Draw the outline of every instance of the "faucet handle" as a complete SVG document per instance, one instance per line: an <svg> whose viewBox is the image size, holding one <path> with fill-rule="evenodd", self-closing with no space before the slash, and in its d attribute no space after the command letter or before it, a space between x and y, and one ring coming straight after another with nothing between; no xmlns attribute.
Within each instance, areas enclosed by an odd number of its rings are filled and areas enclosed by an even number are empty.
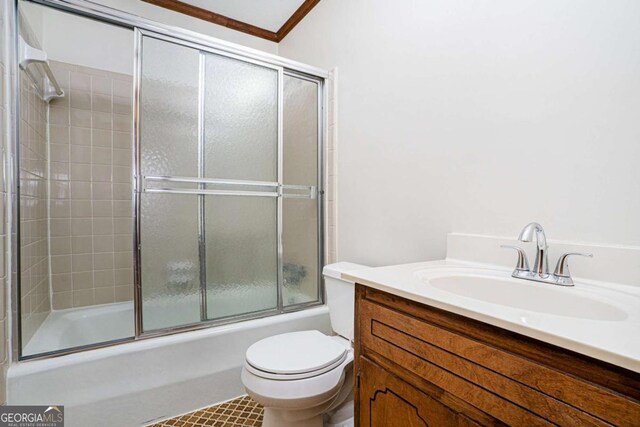
<svg viewBox="0 0 640 427"><path fill-rule="evenodd" d="M520 271L529 271L529 265L527 255L525 251L521 248L517 246L511 245L501 245L501 248L507 248L516 250L518 254L518 258L517 263L515 270Z"/></svg>
<svg viewBox="0 0 640 427"><path fill-rule="evenodd" d="M554 271L554 276L559 277L563 277L568 278L570 277L570 273L567 258L570 256L581 256L593 258L593 254L588 253L568 252L570 253L565 253L559 258Z"/></svg>

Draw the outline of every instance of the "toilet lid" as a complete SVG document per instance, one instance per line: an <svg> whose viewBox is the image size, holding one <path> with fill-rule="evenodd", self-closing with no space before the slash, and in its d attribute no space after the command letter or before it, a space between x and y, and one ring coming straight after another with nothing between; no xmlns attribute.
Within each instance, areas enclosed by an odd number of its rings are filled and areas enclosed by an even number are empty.
<svg viewBox="0 0 640 427"><path fill-rule="evenodd" d="M343 345L318 331L304 331L281 334L263 339L250 346L246 354L247 363L258 370L269 373L290 375L314 372L335 364L344 359L347 349Z"/></svg>

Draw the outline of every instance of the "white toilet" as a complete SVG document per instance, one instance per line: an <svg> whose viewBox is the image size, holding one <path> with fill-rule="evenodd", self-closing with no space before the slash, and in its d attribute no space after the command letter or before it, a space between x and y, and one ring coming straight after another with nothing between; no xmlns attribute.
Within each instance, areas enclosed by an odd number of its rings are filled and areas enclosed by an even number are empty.
<svg viewBox="0 0 640 427"><path fill-rule="evenodd" d="M353 353L352 344L354 328L354 283L340 279L340 273L352 270L360 270L368 267L351 263L342 262L325 266L323 273L325 280L326 297L333 332L338 335L328 336L315 330L287 333L268 337L253 344L247 351L241 378L247 393L264 407L263 427L346 427L353 426Z"/></svg>

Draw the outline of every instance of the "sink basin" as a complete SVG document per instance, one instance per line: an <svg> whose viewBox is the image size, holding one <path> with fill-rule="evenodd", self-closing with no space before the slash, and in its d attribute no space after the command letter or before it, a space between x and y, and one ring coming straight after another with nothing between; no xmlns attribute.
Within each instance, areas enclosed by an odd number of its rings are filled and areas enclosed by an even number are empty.
<svg viewBox="0 0 640 427"><path fill-rule="evenodd" d="M448 293L485 302L529 311L573 318L606 321L622 321L628 318L627 313L617 307L581 294L577 287L569 288L562 288L552 285L529 282L512 278L504 272L487 272L480 270L473 272L463 272L452 270L429 269L416 272L416 276L424 283L437 289Z"/></svg>
<svg viewBox="0 0 640 427"><path fill-rule="evenodd" d="M640 341L637 337L640 329L640 287L626 284L596 281L576 280L575 287L565 287L513 278L511 269L471 263L453 259L365 269L343 274L343 278L375 290L388 293L421 304L491 325L629 369L640 373Z"/></svg>

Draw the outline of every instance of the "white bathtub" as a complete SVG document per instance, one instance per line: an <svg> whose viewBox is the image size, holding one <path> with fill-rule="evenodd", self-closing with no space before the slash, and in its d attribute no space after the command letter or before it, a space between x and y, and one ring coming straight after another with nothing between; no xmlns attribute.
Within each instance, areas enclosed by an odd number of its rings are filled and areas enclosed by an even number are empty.
<svg viewBox="0 0 640 427"><path fill-rule="evenodd" d="M302 311L162 337L144 340L42 360L27 361L13 364L9 369L7 383L7 404L54 404L65 405L67 427L126 427L150 424L154 421L181 414L244 394L240 378L240 372L246 350L253 342L274 334L299 330L316 329L329 334L330 326L326 305Z"/></svg>
<svg viewBox="0 0 640 427"><path fill-rule="evenodd" d="M52 311L40 326L25 347L23 352L25 356L110 341L134 336L134 319L133 302L124 302L87 307Z"/></svg>
<svg viewBox="0 0 640 427"><path fill-rule="evenodd" d="M23 355L27 356L127 338L134 336L134 308L133 301L51 311L42 323L24 348ZM177 325L193 324L200 322L200 293L194 293L176 298L163 296L145 301L144 310L145 326L150 325L155 329L170 327ZM209 313L214 313L220 317L231 315L235 313L248 313L262 310L275 303L274 288L264 286L251 289L251 298L243 299L238 298L238 290L230 287L217 290L213 297L209 299ZM308 301L308 295L295 291L288 291L288 304Z"/></svg>

